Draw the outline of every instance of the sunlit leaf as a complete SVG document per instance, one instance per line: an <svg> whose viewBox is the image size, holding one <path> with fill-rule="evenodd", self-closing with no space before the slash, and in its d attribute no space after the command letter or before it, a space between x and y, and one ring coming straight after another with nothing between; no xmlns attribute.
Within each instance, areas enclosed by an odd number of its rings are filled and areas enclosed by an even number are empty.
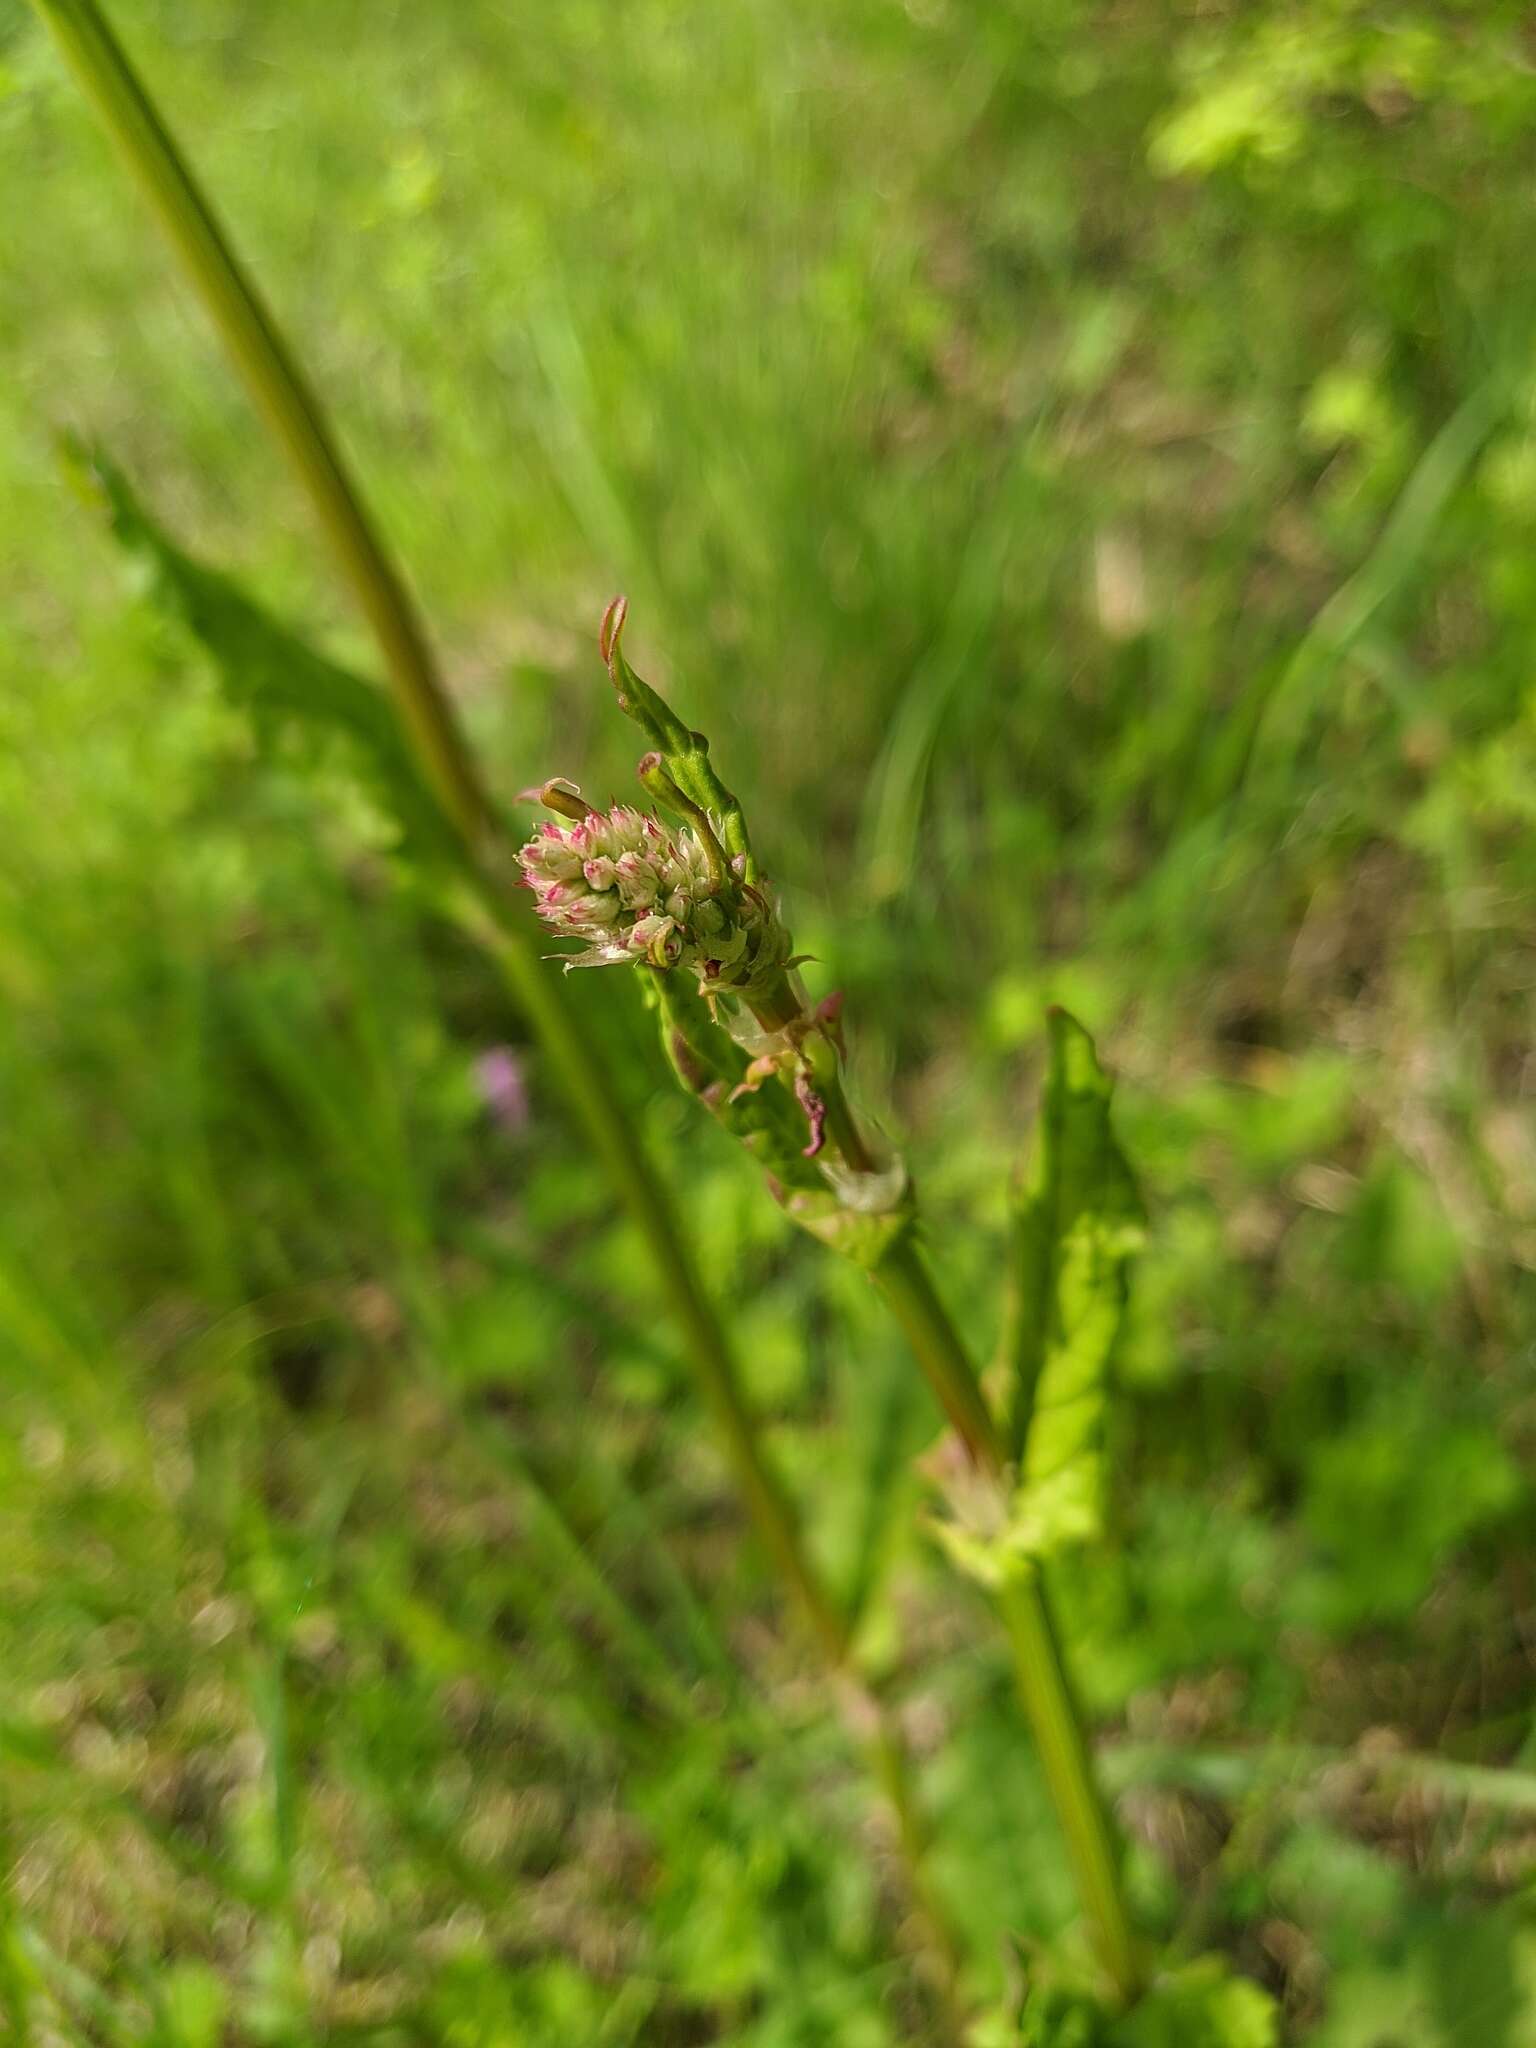
<svg viewBox="0 0 1536 2048"><path fill-rule="evenodd" d="M1255 1983L1233 1975L1223 1957L1208 1954L1158 1976L1128 2013L1111 2014L1088 1991L1055 1980L1049 1968L1037 1971L1016 2017L985 2022L977 2047L1018 2048L1278 2048L1279 2011L1272 1997Z"/></svg>
<svg viewBox="0 0 1536 2048"><path fill-rule="evenodd" d="M1055 1008L1049 1018L1050 1052L1031 1169L1018 1206L1013 1247L1013 1286L1005 1355L1010 1369L1013 1441L1021 1450L1021 1480L1012 1542L1031 1555L1094 1537L1101 1527L1110 1365L1125 1306L1130 1263L1144 1240L1144 1213L1134 1179L1115 1137L1110 1116L1111 1082L1100 1067L1090 1035L1068 1012Z"/></svg>

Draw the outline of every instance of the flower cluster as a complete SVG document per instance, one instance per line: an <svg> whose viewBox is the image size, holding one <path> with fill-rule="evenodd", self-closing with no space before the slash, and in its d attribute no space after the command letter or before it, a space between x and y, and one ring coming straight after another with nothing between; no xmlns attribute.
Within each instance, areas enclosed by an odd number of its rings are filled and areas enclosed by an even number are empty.
<svg viewBox="0 0 1536 2048"><path fill-rule="evenodd" d="M643 961L659 968L680 967L695 974L704 993L749 993L782 972L790 950L789 936L768 900L686 824L670 831L653 815L618 803L605 813L589 808L570 822L544 822L519 854L524 880L535 896L538 915L559 936L582 942L583 950L566 959L566 968ZM559 808L569 812L579 807L566 784Z"/></svg>

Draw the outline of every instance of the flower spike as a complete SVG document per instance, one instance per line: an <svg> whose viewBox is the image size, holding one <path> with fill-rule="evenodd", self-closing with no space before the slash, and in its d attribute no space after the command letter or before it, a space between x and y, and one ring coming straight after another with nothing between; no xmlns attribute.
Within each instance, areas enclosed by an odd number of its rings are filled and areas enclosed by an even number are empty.
<svg viewBox="0 0 1536 2048"><path fill-rule="evenodd" d="M544 822L518 855L525 884L534 894L537 914L557 935L582 942L583 950L567 959L567 966L643 963L661 970L679 967L693 974L705 996L735 995L748 1005L782 983L791 941L775 909L761 892L737 883L704 813L670 833L655 815L618 803L605 813L589 809L572 816L570 785L544 785L558 796L568 822ZM680 800L679 810L696 808Z"/></svg>
<svg viewBox="0 0 1536 2048"><path fill-rule="evenodd" d="M618 803L605 813L588 805L573 784L555 777L532 793L564 822L543 824L518 856L540 917L557 935L580 944L565 966L636 964L654 969L653 996L675 1025L686 1010L673 969L693 978L710 1022L735 1040L730 1060L697 1090L729 1121L758 1119L753 1128L763 1137L783 1114L801 1125L798 1159L776 1150L774 1179L800 1197L822 1198L834 1168L849 1185L833 1205L897 1216L905 1199L905 1170L887 1171L858 1128L842 1087L841 997L833 995L813 1010L793 969L801 960L752 851L740 803L714 770L706 736L687 727L663 698L629 667L622 645L628 602L616 596L603 615L598 644L621 707L651 743L636 770L643 788L677 824ZM690 1038L686 1059L673 1058L683 1076L708 1071ZM811 1187L794 1181L808 1159L818 1162Z"/></svg>

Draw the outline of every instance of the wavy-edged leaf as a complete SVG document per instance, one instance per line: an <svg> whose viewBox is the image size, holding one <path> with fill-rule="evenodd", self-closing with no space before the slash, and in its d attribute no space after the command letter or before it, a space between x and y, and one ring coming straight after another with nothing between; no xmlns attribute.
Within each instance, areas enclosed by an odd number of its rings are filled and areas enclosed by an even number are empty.
<svg viewBox="0 0 1536 2048"><path fill-rule="evenodd" d="M232 577L190 556L146 509L120 469L101 451L66 439L62 451L73 480L105 514L113 535L131 561L150 603L186 628L211 658L229 699L248 713L259 744L269 749L280 736L295 732L308 740L337 739L377 805L399 830L399 850L419 862L452 860L458 847L453 831L418 771L390 700L379 687L321 654L249 596Z"/></svg>
<svg viewBox="0 0 1536 2048"><path fill-rule="evenodd" d="M1050 1048L1033 1160L1015 1213L1011 1302L1005 1341L1012 1442L1020 1454L1020 1484L1011 1533L1012 1545L1033 1556L1098 1534L1102 1525L1105 1441L1111 1361L1126 1302L1130 1264L1145 1238L1145 1216L1135 1181L1114 1134L1110 1112L1112 1082L1100 1066L1089 1032L1066 1011L1054 1008L1049 1017Z"/></svg>

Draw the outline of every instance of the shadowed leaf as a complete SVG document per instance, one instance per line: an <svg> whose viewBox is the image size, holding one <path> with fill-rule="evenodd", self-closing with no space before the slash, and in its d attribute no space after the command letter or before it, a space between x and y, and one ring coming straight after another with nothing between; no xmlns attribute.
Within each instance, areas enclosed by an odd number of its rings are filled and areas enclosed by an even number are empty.
<svg viewBox="0 0 1536 2048"><path fill-rule="evenodd" d="M372 798L399 831L398 850L421 862L451 860L455 844L451 829L416 769L390 701L378 687L321 654L251 598L232 577L193 558L176 543L141 502L121 471L100 451L66 439L62 451L73 481L105 512L111 532L137 570L148 602L189 631L211 658L229 699L249 714L259 743L267 750L281 737L297 731L307 740L338 739Z"/></svg>

